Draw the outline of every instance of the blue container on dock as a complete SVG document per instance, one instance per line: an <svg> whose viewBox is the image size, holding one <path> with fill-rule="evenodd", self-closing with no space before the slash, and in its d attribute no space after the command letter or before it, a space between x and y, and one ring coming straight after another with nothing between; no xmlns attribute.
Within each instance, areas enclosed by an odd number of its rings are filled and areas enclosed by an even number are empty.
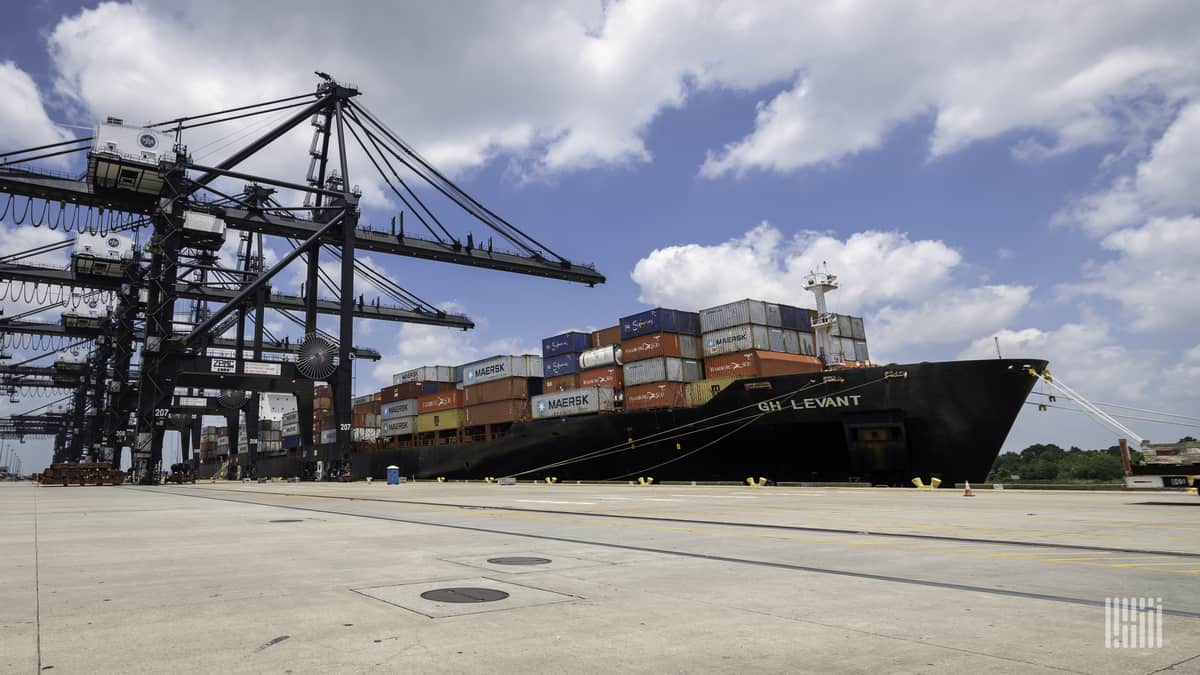
<svg viewBox="0 0 1200 675"><path fill-rule="evenodd" d="M701 335L699 313L663 308L657 308L651 310L620 318L621 339L628 339L663 332L690 335Z"/></svg>
<svg viewBox="0 0 1200 675"><path fill-rule="evenodd" d="M299 447L300 443L300 435L290 435L282 437L282 449L294 449Z"/></svg>
<svg viewBox="0 0 1200 675"><path fill-rule="evenodd" d="M580 372L579 357L575 352L547 358L543 358L543 377L551 377L572 374Z"/></svg>
<svg viewBox="0 0 1200 675"><path fill-rule="evenodd" d="M398 485L400 482L400 471L398 466L394 465L391 465L386 468L386 481L388 485Z"/></svg>
<svg viewBox="0 0 1200 675"><path fill-rule="evenodd" d="M542 354L544 358L569 354L576 354L590 348L590 334L573 331L542 339Z"/></svg>

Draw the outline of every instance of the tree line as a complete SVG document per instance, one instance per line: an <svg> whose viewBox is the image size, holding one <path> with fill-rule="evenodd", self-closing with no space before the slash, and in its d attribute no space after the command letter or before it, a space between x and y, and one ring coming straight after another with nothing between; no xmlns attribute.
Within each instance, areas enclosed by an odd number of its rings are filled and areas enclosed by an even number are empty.
<svg viewBox="0 0 1200 675"><path fill-rule="evenodd" d="M1073 446L1066 450L1055 444L1033 444L1018 453L1003 453L998 456L988 477L989 482L1001 483L1023 481L1066 482L1089 481L1119 481L1123 479L1123 468L1119 446L1114 445L1104 449L1086 450ZM1131 461L1135 464L1141 462L1141 453L1130 447ZM1192 436L1181 438L1179 443L1196 441Z"/></svg>

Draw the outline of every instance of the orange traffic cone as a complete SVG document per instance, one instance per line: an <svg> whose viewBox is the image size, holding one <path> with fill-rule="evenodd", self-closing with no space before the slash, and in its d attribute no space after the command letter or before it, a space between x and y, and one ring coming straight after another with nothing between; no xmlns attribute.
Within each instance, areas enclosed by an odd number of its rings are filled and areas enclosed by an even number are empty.
<svg viewBox="0 0 1200 675"><path fill-rule="evenodd" d="M963 496L968 497L973 497L974 495L971 487L969 481L965 481L965 488Z"/></svg>

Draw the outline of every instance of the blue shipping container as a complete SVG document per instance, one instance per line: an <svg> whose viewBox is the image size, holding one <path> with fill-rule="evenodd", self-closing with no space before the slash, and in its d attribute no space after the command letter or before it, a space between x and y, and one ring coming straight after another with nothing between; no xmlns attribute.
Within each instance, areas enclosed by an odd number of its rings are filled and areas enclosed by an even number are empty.
<svg viewBox="0 0 1200 675"><path fill-rule="evenodd" d="M569 332L562 334L542 339L542 353L544 358L549 357L582 352L590 348L589 334L578 332Z"/></svg>
<svg viewBox="0 0 1200 675"><path fill-rule="evenodd" d="M673 333L679 333L689 335L701 335L699 313L686 312L679 310L656 308L620 319L621 339L628 339L660 332Z"/></svg>
<svg viewBox="0 0 1200 675"><path fill-rule="evenodd" d="M289 435L287 436L283 436L282 441L282 448L287 449L294 449L299 447L300 443L300 435Z"/></svg>
<svg viewBox="0 0 1200 675"><path fill-rule="evenodd" d="M782 328L789 330L795 330L805 332L812 332L810 310L780 304L780 309Z"/></svg>
<svg viewBox="0 0 1200 675"><path fill-rule="evenodd" d="M578 373L580 370L578 354L570 353L572 354L564 354L543 359L543 377L550 377Z"/></svg>

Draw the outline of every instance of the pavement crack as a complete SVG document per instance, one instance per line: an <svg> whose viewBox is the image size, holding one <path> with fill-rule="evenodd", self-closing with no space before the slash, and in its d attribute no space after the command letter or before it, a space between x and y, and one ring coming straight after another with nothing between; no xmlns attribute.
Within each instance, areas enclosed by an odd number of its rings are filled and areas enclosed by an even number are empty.
<svg viewBox="0 0 1200 675"><path fill-rule="evenodd" d="M1164 667L1148 672L1147 675L1153 675L1157 673L1160 673L1175 669L1176 667L1197 659L1200 659L1200 654L1195 655Z"/></svg>
<svg viewBox="0 0 1200 675"><path fill-rule="evenodd" d="M290 635L283 635L274 638L265 643L255 650L256 653L261 652L265 650L290 638Z"/></svg>

